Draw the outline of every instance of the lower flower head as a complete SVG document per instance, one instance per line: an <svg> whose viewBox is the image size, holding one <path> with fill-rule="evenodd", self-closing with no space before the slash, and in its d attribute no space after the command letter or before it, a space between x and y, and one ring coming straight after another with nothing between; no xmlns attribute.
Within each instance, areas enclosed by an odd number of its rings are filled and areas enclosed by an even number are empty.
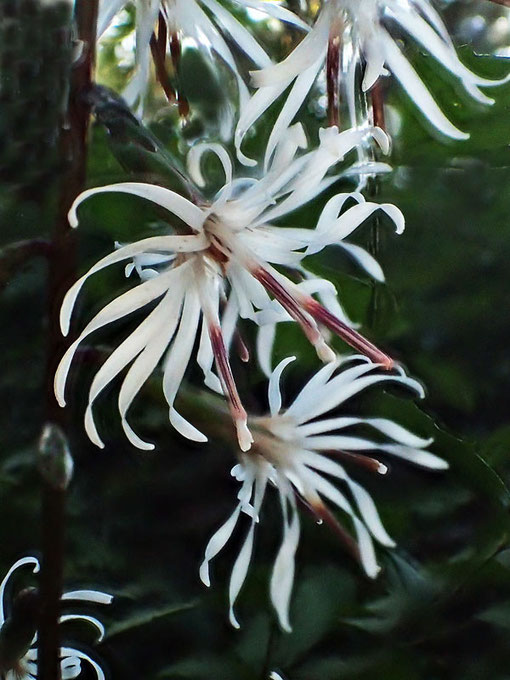
<svg viewBox="0 0 510 680"><path fill-rule="evenodd" d="M234 612L234 604L246 577L253 550L254 535L266 489L268 484L278 491L282 510L283 539L274 563L270 587L271 600L283 629L290 631L289 608L295 568L295 558L300 532L298 502L304 505L320 520L330 525L350 553L360 562L367 576L374 579L379 571L373 540L386 547L393 548L395 544L384 527L372 498L365 489L348 474L342 463L357 465L381 474L386 474L388 467L372 454L397 457L426 468L441 470L448 468L447 462L426 450L433 440L420 438L393 421L383 418L365 418L343 415L321 420L324 414L343 405L348 399L371 386L385 382L400 383L423 397L422 387L398 368L391 374L381 372L381 366L368 362L363 356L352 356L325 366L312 377L286 410L281 411L282 401L279 383L282 371L295 357L284 360L275 369L270 379L268 393L270 412L267 416L252 420L254 442L251 451L239 454L240 463L233 468L232 474L242 484L237 496L238 503L232 515L210 540L199 572L204 584L209 585L209 563L221 550L230 538L241 515L249 515L249 529L232 571L229 591L231 624L240 627ZM340 510L354 531L353 535L333 513L325 501ZM376 437L359 434L360 428L373 432ZM331 482L330 478L337 480L342 489Z"/></svg>

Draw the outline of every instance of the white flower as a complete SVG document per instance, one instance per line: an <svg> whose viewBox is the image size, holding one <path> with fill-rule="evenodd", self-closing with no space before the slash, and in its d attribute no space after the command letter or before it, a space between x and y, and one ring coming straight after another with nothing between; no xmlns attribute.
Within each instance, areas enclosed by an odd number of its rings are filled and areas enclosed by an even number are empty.
<svg viewBox="0 0 510 680"><path fill-rule="evenodd" d="M281 62L252 73L253 83L259 89L241 113L236 132L236 145L239 150L246 131L289 86L293 85L271 134L266 157L270 156L283 130L290 124L325 63L328 86L335 92L339 77L345 80L344 87L348 105L351 110L356 106L356 84L355 71L363 66L362 91L370 90L382 75L392 74L430 123L446 136L456 139L466 139L469 135L459 130L448 120L411 64L404 55L390 30L396 28L422 47L440 64L457 79L468 95L486 105L494 102L478 88L499 85L508 81L510 76L499 80L489 80L473 73L460 61L444 24L429 0L325 0L313 28L288 57ZM240 152L240 158L249 161Z"/></svg>
<svg viewBox="0 0 510 680"><path fill-rule="evenodd" d="M233 44L249 58L254 65L263 68L271 64L271 60L249 31L226 9L216 0L133 0L101 0L98 19L98 37L102 36L117 14L128 4L136 4L136 66L134 75L125 93L125 97L130 105L137 103L141 106L149 79L151 47L152 39L152 50L161 51L163 64L169 45L169 39L173 41L172 58L176 58L175 43L184 37L192 39L204 51L218 56L234 75L237 83L241 109L248 100L248 89L238 68L229 44ZM279 2L269 2L261 0L234 0L239 6L259 10L267 15L299 26L308 31L308 26L291 12L280 6ZM154 32L159 17L164 27L155 38ZM223 36L228 36L228 42Z"/></svg>
<svg viewBox="0 0 510 680"><path fill-rule="evenodd" d="M361 466L381 474L387 473L387 465L370 455L375 452L397 457L429 469L442 470L448 467L446 462L425 449L433 440L418 437L396 423L386 419L343 415L321 420L317 419L368 387L385 382L401 383L423 397L422 387L397 368L395 374L380 373L381 366L368 362L363 356L352 356L325 366L312 377L287 409L281 410L282 399L279 384L282 371L295 357L287 358L277 366L270 379L268 391L270 415L252 420L254 440L251 452L240 454L240 462L231 472L242 485L237 497L239 502L232 515L211 538L205 550L205 558L200 568L200 576L205 585L210 586L209 563L222 549L230 538L242 513L250 517L249 529L233 568L229 586L230 620L233 626L239 627L234 611L234 604L245 580L252 555L255 530L268 482L277 489L281 503L283 523L283 539L274 563L270 586L271 600L283 629L290 632L289 606L294 577L295 555L299 540L300 527L297 506L298 499L313 512L318 519L326 522L335 530L347 548L360 562L369 578L375 578L379 571L372 539L389 548L395 545L383 526L373 500L364 488L351 478L338 460ZM350 519L356 538L352 537L323 501L328 500ZM359 427L377 432L376 439L355 431ZM332 484L328 476L342 482L344 492ZM340 364L343 369L334 375Z"/></svg>
<svg viewBox="0 0 510 680"><path fill-rule="evenodd" d="M31 565L34 574L40 571L39 561L34 557L25 557L17 561L10 569L0 585L0 636L3 642L9 636L5 633L4 624L11 627L10 635L17 635L12 627L19 627L32 636L31 625L35 627L37 622L36 613L30 603L30 608L25 604L17 604L25 610L17 613L11 605L11 611L6 607L5 594L6 587L13 573L25 565ZM3 671L5 680L37 680L37 632L27 642L27 650L20 659L17 659L13 666L4 667L0 658L0 675ZM83 651L70 647L61 647L61 668L62 680L71 680L79 676L81 672L81 664L83 660L90 664L99 680L105 680L105 675L99 664L91 657ZM88 590L77 590L62 594L61 601L66 602L83 602L95 604L111 604L113 597L100 591ZM98 634L97 641L101 641L104 635L104 626L99 620L92 616L83 614L62 614L59 619L61 623L76 620L80 620L89 623L96 629ZM31 595L28 591L24 591L20 594ZM15 621L17 615L21 620ZM23 619L28 618L28 623ZM15 606L16 598L13 603Z"/></svg>
<svg viewBox="0 0 510 680"><path fill-rule="evenodd" d="M338 178L324 175L368 133L362 129L340 133L335 129L325 130L318 148L296 159L296 152L306 143L301 125L291 128L280 143L268 172L259 181L252 178L232 179L232 166L226 151L217 144L195 146L190 155L190 167L201 184L200 159L206 149L215 152L224 166L227 181L211 204L197 205L168 189L143 183L123 183L87 190L77 197L69 214L72 227L77 225L76 208L89 197L102 192L122 192L146 198L181 219L188 229L184 235L157 236L124 246L102 259L74 284L65 297L61 311L61 331L67 335L74 303L84 282L91 275L116 262L132 259L125 272L129 275L135 268L143 282L106 305L90 322L65 354L55 376L55 392L60 405L65 406L64 390L68 372L78 345L91 333L155 301L160 301L133 333L109 357L93 378L84 423L91 441L103 448L93 419L92 406L98 394L127 366L131 364L120 389L118 404L124 430L131 443L142 449L154 449L153 445L140 439L127 423L126 414L137 393L169 348L163 362L163 390L170 409L169 421L186 438L204 442L207 438L177 412L173 404L192 352L201 317L202 321L197 359L209 387L226 395L243 451L252 444L246 417L231 371L227 355L239 317L270 325L259 341L260 364L269 368L274 322L288 318L297 321L323 361L335 359L318 326L319 322L364 354L391 367L392 361L337 316L341 311L333 285L313 276L295 284L272 265L298 267L307 246L313 253L329 243L338 243L378 208L387 213L400 233L405 225L402 214L395 206L365 202L361 196L353 196L359 203L339 214L349 194L337 195L326 204L316 230L275 227L271 222L311 200ZM346 245L366 268L375 262L358 247ZM368 132L385 144L386 136L376 128ZM270 319L259 318L259 309L272 314ZM214 359L220 379L211 371ZM323 304L311 297L316 293L322 298ZM276 309L270 295L278 302ZM243 359L249 359L245 349Z"/></svg>

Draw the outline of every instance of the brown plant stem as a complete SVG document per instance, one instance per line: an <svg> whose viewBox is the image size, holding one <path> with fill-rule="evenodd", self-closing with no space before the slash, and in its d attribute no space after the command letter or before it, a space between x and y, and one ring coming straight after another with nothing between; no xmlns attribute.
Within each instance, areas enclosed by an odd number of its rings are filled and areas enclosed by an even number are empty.
<svg viewBox="0 0 510 680"><path fill-rule="evenodd" d="M46 419L48 423L55 423L65 432L65 416L56 401L53 391L53 378L55 366L66 347L60 332L58 316L64 293L76 276L76 245L75 236L68 223L67 214L74 198L84 188L86 175L87 139L90 111L85 94L90 87L95 58L95 52L98 0L75 0L75 11L76 36L82 49L81 53L71 70L68 102L60 134L62 173L55 228L52 239L48 278L48 350L46 396ZM61 680L59 631L60 601L62 593L66 491L54 479L42 478L42 553L40 587L41 597L41 612L39 621L38 650L38 680Z"/></svg>

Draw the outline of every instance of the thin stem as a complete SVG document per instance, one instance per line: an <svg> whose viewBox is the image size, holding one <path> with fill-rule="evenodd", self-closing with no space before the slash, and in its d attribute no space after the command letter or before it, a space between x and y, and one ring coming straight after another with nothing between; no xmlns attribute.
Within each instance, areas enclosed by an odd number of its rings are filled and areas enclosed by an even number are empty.
<svg viewBox="0 0 510 680"><path fill-rule="evenodd" d="M71 69L69 97L65 119L61 129L61 152L64 170L62 176L55 229L53 235L48 277L48 315L49 319L47 375L47 422L58 424L65 432L65 415L56 402L53 392L53 377L56 363L61 356L65 347L59 329L58 314L65 291L76 276L76 246L75 237L68 224L67 213L76 195L84 188L86 175L87 139L90 111L85 95L90 88L95 59L95 52L98 0L77 0L75 4L75 18L77 39L83 47L81 55ZM66 491L47 477L42 480L42 555L40 587L42 604L39 625L38 680L61 680L59 627L60 603L62 592Z"/></svg>

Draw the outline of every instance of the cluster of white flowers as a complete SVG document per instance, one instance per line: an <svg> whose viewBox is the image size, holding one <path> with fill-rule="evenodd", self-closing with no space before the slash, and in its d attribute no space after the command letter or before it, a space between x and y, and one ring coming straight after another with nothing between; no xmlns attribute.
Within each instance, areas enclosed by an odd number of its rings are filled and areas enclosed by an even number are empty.
<svg viewBox="0 0 510 680"><path fill-rule="evenodd" d="M493 102L479 88L503 84L477 76L461 63L446 28L430 0L323 0L314 18L309 10L299 18L278 0L191 0L136 0L136 65L125 95L140 113L150 78L150 53L161 70L168 52L176 67L182 38L191 38L206 55L217 58L236 78L238 97L234 120L224 116L221 132L243 165L257 165L240 150L247 131L288 91L269 136L259 172L241 173L222 143L200 141L188 154L188 175L196 190L191 200L163 186L139 182L128 182L92 188L77 196L69 214L70 226L77 227L80 203L100 193L119 192L146 199L165 211L174 231L120 246L97 262L68 291L61 310L62 332L67 335L76 298L87 278L105 268L127 260L126 276L137 275L138 284L112 300L88 323L64 355L55 377L55 392L62 407L67 379L78 345L93 332L145 307L149 311L133 332L114 349L92 379L85 416L86 433L97 446L104 447L92 411L97 396L123 372L118 401L121 423L130 442L141 449L155 448L133 431L127 419L129 407L150 375L161 365L163 388L171 424L183 437L203 443L207 436L175 409L175 400L193 354L209 388L225 396L237 432L239 461L231 473L241 484L235 511L209 541L199 575L209 586L209 562L226 545L242 515L249 516L249 529L234 565L229 587L231 623L238 626L233 607L246 577L266 487L276 488L282 505L283 539L274 563L269 593L283 630L290 630L289 608L300 529L298 501L331 526L371 579L379 572L374 543L394 547L369 494L347 472L339 461L385 475L388 466L376 456L393 456L429 469L446 469L447 463L426 449L432 444L385 418L345 415L344 402L368 387L389 382L400 383L422 398L424 389L387 355L359 332L345 314L335 286L307 269L307 257L332 246L341 247L370 277L383 282L382 268L368 252L346 239L376 211L399 234L404 230L404 217L395 205L367 201L362 193L367 178L392 170L376 158L389 153L391 142L375 109L381 77L393 76L435 130L457 140L468 137L450 121L402 50L402 37L419 45L479 103ZM273 369L272 356L279 323L296 321L324 365L306 384L288 408L283 411L279 383L282 370L294 357L287 358ZM257 326L256 354L259 366L269 380L269 415L258 416L247 414L228 359L244 319ZM303 35L293 52L276 64L246 26L229 10L234 6L260 12ZM336 125L321 128L318 141L310 145L301 122L295 120L306 98L314 96L314 82L325 77L329 110ZM282 226L278 221L321 195L341 180L354 188L325 199L317 223ZM211 201L202 197L207 184L200 165L204 153L213 153L224 168L225 183ZM99 40L126 4L128 0L100 0ZM358 353L339 358L332 343L336 335ZM346 107L351 128L339 129L338 106ZM353 537L324 501L342 513L354 531ZM249 79L240 64L246 57L257 68ZM250 349L240 340L242 361L250 360ZM377 434L374 439L357 433L360 429ZM344 486L342 492L329 478Z"/></svg>
<svg viewBox="0 0 510 680"><path fill-rule="evenodd" d="M36 589L27 589L19 593L10 603L6 601L5 592L11 578L18 569L30 565L34 574L40 571L39 559L29 556L20 559L10 568L0 585L0 675L7 680L37 680L37 634L35 630L37 623L38 595ZM105 680L105 674L99 663L83 650L63 645L60 650L61 680L73 680L81 674L82 661L86 661L94 671L98 680ZM73 602L107 605L111 603L113 596L96 590L76 590L64 593L61 599L62 603ZM59 621L63 624L70 621L82 621L91 625L96 630L98 643L102 640L105 630L103 624L96 618L87 614L61 614ZM34 630L30 628L30 623L34 623Z"/></svg>

